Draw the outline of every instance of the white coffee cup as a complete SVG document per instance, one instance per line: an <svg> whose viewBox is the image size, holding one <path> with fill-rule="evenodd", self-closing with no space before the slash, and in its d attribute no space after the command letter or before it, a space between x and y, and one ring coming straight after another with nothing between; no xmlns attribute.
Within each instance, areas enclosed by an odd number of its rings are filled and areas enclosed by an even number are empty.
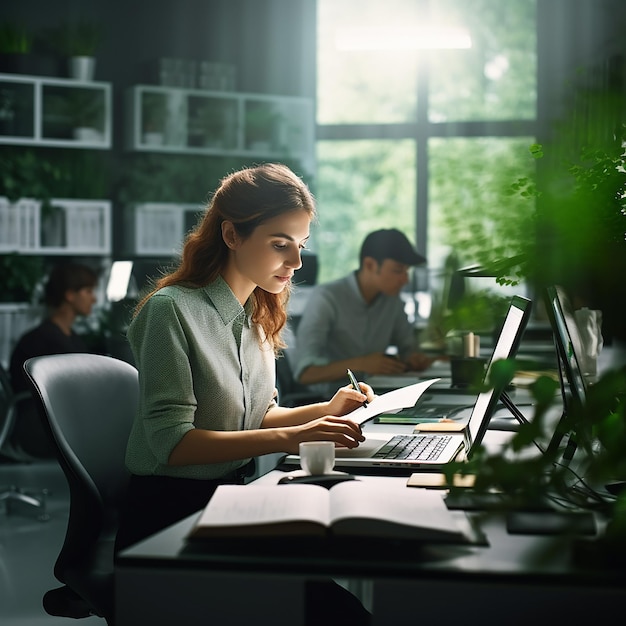
<svg viewBox="0 0 626 626"><path fill-rule="evenodd" d="M335 461L335 447L334 442L326 441L308 441L299 443L300 464L303 470L307 473L313 475L320 475L330 473L334 467Z"/></svg>

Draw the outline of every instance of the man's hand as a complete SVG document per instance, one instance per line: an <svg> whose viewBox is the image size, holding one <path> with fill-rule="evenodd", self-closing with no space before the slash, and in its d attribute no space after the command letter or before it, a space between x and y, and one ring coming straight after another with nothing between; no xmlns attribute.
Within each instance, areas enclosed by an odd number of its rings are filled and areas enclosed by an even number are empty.
<svg viewBox="0 0 626 626"><path fill-rule="evenodd" d="M358 369L370 375L392 375L404 372L407 368L407 364L397 358L386 355L383 353L372 353L362 358Z"/></svg>
<svg viewBox="0 0 626 626"><path fill-rule="evenodd" d="M407 357L406 361L407 369L413 371L422 371L426 369L435 361L437 357L427 355L423 353L412 353Z"/></svg>

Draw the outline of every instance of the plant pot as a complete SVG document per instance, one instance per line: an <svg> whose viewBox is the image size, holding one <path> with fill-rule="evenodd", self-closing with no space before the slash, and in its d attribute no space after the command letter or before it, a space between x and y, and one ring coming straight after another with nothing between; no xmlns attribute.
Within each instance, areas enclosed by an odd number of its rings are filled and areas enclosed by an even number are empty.
<svg viewBox="0 0 626 626"><path fill-rule="evenodd" d="M157 132L147 132L143 134L143 143L147 145L155 146L159 146L163 145L164 141L163 133Z"/></svg>
<svg viewBox="0 0 626 626"><path fill-rule="evenodd" d="M84 82L94 81L95 71L95 58L88 56L78 56L69 58L69 75L72 79Z"/></svg>
<svg viewBox="0 0 626 626"><path fill-rule="evenodd" d="M73 129L73 137L76 141L86 143L96 143L102 141L102 135L99 130L89 127L78 127Z"/></svg>

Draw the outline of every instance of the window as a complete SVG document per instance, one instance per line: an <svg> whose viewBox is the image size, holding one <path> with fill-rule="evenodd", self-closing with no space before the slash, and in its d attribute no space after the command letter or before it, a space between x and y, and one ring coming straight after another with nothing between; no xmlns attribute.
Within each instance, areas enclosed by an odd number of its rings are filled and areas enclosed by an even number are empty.
<svg viewBox="0 0 626 626"><path fill-rule="evenodd" d="M417 57L405 51L354 49L346 39L359 33L359 29L365 30L365 37L371 27L383 22L391 15L396 15L400 19L417 20L416 6L420 3L408 0L364 0L318 0L318 47L317 110L318 124L382 124L414 121L416 113Z"/></svg>
<svg viewBox="0 0 626 626"><path fill-rule="evenodd" d="M317 147L319 181L324 180L317 193L318 223L313 229L316 252L321 260L318 281L323 282L339 277L358 267L359 253L362 241L370 231L390 227L390 215L393 215L393 225L408 234L415 231L415 154L413 141L407 140L387 140L364 139L349 141L319 141Z"/></svg>
<svg viewBox="0 0 626 626"><path fill-rule="evenodd" d="M319 216L312 243L320 257L320 281L332 280L356 267L359 247L367 231L383 227L399 227L428 259L433 275L442 268L447 254L453 249L468 263L477 261L462 226L493 233L494 240L499 240L510 214L500 192L530 168L527 147L534 141L536 112L536 0L386 0L318 0L317 178L315 185ZM426 25L469 33L471 48L446 46L442 35L429 42L440 48L411 50L399 45L383 50L382 35L399 28L395 43L402 44L407 29Z"/></svg>

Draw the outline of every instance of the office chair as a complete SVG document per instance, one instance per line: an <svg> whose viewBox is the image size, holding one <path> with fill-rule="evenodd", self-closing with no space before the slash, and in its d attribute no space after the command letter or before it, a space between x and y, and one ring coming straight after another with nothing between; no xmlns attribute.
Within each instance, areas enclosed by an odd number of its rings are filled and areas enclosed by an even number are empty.
<svg viewBox="0 0 626 626"><path fill-rule="evenodd" d="M96 354L58 354L31 358L23 366L33 390L45 430L53 443L58 460L68 482L70 494L70 510L65 539L54 567L54 575L64 586L46 592L43 599L44 608L49 615L79 618L95 614L106 619L108 624L114 624L113 568L114 543L119 511L128 480L124 459L126 445L138 400L138 371L127 362Z"/></svg>
<svg viewBox="0 0 626 626"><path fill-rule="evenodd" d="M329 399L313 389L300 383L295 379L290 361L289 353L294 350L295 345L294 322L294 316L290 316L289 320L283 331L283 338L288 346L276 360L276 385L278 392L278 400L280 405L286 407L294 407L315 402L325 401Z"/></svg>
<svg viewBox="0 0 626 626"><path fill-rule="evenodd" d="M283 354L276 360L276 383L278 391L278 398L280 406L287 407L294 407L317 402L327 401L329 398L306 386L301 384L294 378L287 354Z"/></svg>
<svg viewBox="0 0 626 626"><path fill-rule="evenodd" d="M15 423L18 408L21 403L32 402L31 394L26 392L18 393L14 392L8 375L4 367L0 363L0 454L13 461L18 461L22 460L15 456L14 452L8 449L9 440ZM7 515L11 514L19 507L23 505L38 511L38 519L44 521L50 518L47 512L47 491L43 490L40 497L36 497L34 493L28 493L15 485L0 489L0 502L4 502Z"/></svg>

